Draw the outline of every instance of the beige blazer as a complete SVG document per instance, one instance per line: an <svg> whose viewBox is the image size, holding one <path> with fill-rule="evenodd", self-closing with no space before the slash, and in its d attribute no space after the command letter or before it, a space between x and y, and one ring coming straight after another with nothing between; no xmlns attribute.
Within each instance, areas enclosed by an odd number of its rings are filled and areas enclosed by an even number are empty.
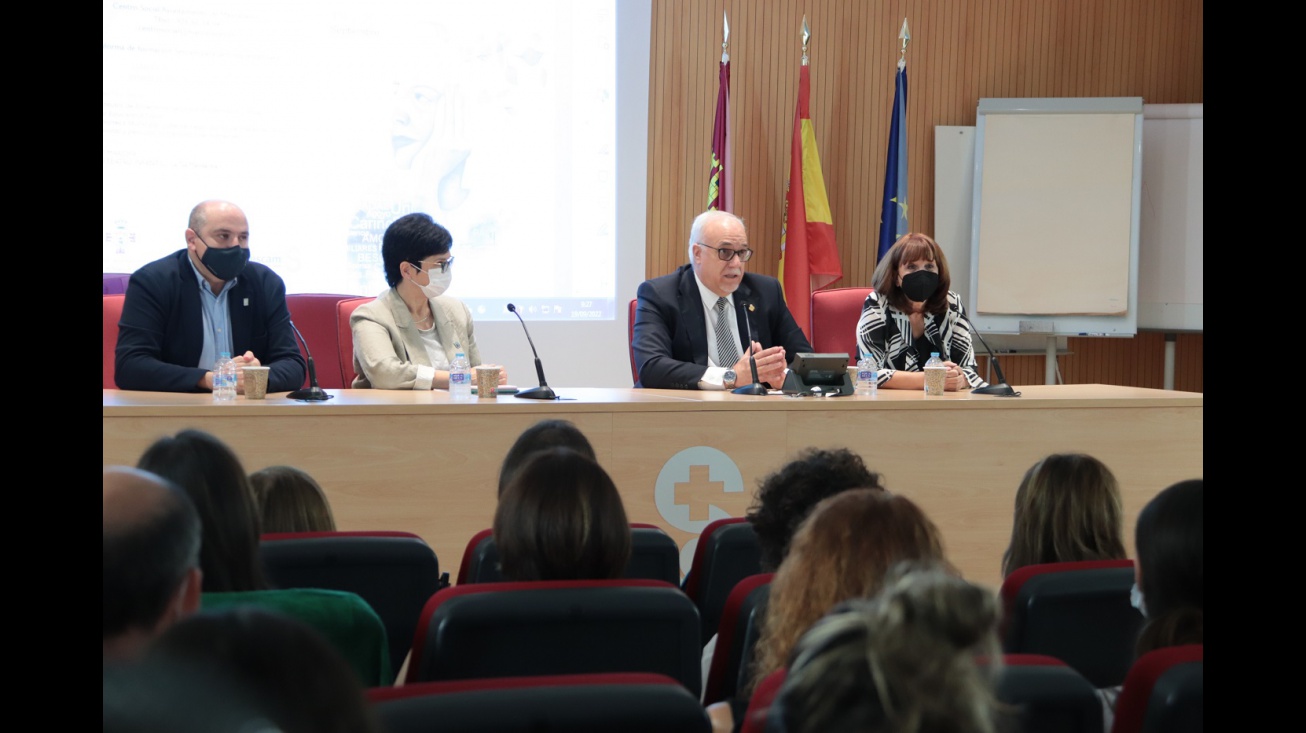
<svg viewBox="0 0 1306 733"><path fill-rule="evenodd" d="M349 319L353 338L353 364L356 375L351 388L402 389L430 389L434 372L421 337L402 299L392 287L372 301L355 309ZM470 310L460 301L446 295L429 300L439 340L445 351L447 361L452 362L456 353L455 344L460 342L471 366L482 364L474 334Z"/></svg>

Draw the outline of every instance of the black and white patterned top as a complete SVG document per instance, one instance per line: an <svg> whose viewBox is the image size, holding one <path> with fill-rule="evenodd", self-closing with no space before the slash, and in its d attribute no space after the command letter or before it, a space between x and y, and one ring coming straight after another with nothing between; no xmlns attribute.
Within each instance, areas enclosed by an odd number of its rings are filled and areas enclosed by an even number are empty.
<svg viewBox="0 0 1306 733"><path fill-rule="evenodd" d="M865 301L857 326L857 338L860 354L871 353L878 364L877 383L883 385L897 370L921 371L931 351L938 351L943 359L957 364L963 371L972 389L985 386L987 382L979 376L970 331L961 319L965 311L957 292L949 291L947 298L947 311L942 319L931 313L925 314L923 338L914 342L908 314L881 300L877 292L871 292Z"/></svg>

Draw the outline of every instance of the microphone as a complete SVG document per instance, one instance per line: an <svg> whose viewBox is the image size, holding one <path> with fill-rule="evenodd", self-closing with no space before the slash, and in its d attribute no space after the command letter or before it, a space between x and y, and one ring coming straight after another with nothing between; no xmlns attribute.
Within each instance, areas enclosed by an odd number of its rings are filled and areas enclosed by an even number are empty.
<svg viewBox="0 0 1306 733"><path fill-rule="evenodd" d="M991 395L1011 397L1018 397L1021 393L1017 392L1007 384L996 355L963 312L958 313L965 322L969 331L977 336L986 350L990 358L990 363L997 374L999 383L970 390L974 394Z"/></svg>
<svg viewBox="0 0 1306 733"><path fill-rule="evenodd" d="M289 321L290 326L302 345L307 358L307 366L310 379L310 387L293 391L286 395L288 399L304 401L325 401L331 399L334 395L327 394L320 388L316 375L314 361L306 341L302 335L295 326L293 321Z"/></svg>
<svg viewBox="0 0 1306 733"><path fill-rule="evenodd" d="M739 386L731 391L736 394L759 395L767 395L767 388L759 380L754 353L752 349L751 322L747 315L748 302L740 300L739 306L745 309L744 318L748 339L748 354L753 383L748 385Z"/></svg>
<svg viewBox="0 0 1306 733"><path fill-rule="evenodd" d="M540 386L517 392L514 396L519 398L534 399L545 399L552 400L558 398L554 391L547 386L540 358L522 318L513 303L507 303L507 310L513 313L521 323L534 355L534 361Z"/></svg>

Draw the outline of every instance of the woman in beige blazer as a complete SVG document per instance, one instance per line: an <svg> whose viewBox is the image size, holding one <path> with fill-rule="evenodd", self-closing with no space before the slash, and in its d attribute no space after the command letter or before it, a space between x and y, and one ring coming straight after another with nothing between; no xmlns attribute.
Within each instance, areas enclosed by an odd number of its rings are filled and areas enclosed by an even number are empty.
<svg viewBox="0 0 1306 733"><path fill-rule="evenodd" d="M482 363L474 335L470 310L459 300L443 295L451 279L452 239L448 231L425 213L405 214L388 227L383 237L382 255L388 289L371 302L356 308L349 319L354 343L353 360L356 376L351 386L357 388L430 390L448 388L449 366L460 346L473 367ZM501 369L499 382L506 383L506 371Z"/></svg>

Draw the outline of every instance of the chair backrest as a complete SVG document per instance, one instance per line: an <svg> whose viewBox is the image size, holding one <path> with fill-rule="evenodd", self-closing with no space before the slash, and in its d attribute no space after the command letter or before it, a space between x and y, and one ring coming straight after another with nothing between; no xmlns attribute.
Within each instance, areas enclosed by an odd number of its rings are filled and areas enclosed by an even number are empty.
<svg viewBox="0 0 1306 733"><path fill-rule="evenodd" d="M673 538L660 528L652 525L637 526L633 523L631 529L632 541L631 556L622 578L659 580L678 586L680 579L680 569L679 548ZM503 582L504 578L499 570L499 553L491 529L484 529L472 537L465 550L458 577L458 584Z"/></svg>
<svg viewBox="0 0 1306 733"><path fill-rule="evenodd" d="M1170 733L1182 731L1201 731L1203 727L1203 645L1197 644L1158 649L1140 656L1131 667L1117 699L1112 733Z"/></svg>
<svg viewBox="0 0 1306 733"><path fill-rule="evenodd" d="M103 273L103 294L106 295L124 293L129 283L131 273Z"/></svg>
<svg viewBox="0 0 1306 733"><path fill-rule="evenodd" d="M311 532L266 534L262 536L259 548L260 557L271 584L281 588L322 588L352 592L363 598L379 616L386 628L392 676L397 673L409 648L422 610L427 600L443 586L436 552L417 535L405 532Z"/></svg>
<svg viewBox="0 0 1306 733"><path fill-rule="evenodd" d="M103 355L102 364L104 389L115 389L115 359L116 343L118 338L119 326L125 295L121 294L104 294L103 299Z"/></svg>
<svg viewBox="0 0 1306 733"><path fill-rule="evenodd" d="M1097 691L1083 676L1059 660L1047 655L1005 655L1003 665L997 676L995 693L998 700L1010 706L1001 710L1004 717L1014 720L1002 730L1041 731L1056 731L1062 733L1103 733L1103 708Z"/></svg>
<svg viewBox="0 0 1306 733"><path fill-rule="evenodd" d="M746 518L726 518L710 522L700 535L690 569L683 586L686 593L698 606L702 623L702 643L706 643L718 629L722 612L729 594L738 582L749 576L761 573L760 548L753 526Z"/></svg>
<svg viewBox="0 0 1306 733"><path fill-rule="evenodd" d="M355 295L331 294L287 294L286 300L292 321L308 344L314 357L315 372L322 389L342 389L350 386L344 382L338 355L339 351L338 304L341 300L356 299ZM301 344L300 349L306 360L309 355ZM306 372L304 387L309 386L309 379Z"/></svg>
<svg viewBox="0 0 1306 733"><path fill-rule="evenodd" d="M632 374L632 384L638 384L639 379L634 350L633 349L633 329L635 321L637 303L637 299L633 299L629 301L628 310L628 350Z"/></svg>
<svg viewBox="0 0 1306 733"><path fill-rule="evenodd" d="M615 580L547 581L458 585L435 594L425 605L414 638L406 683L474 678L617 672L656 672L676 679L697 698L701 683L697 609L675 585L653 580L619 579Z"/></svg>
<svg viewBox="0 0 1306 733"><path fill-rule="evenodd" d="M740 728L740 733L763 733L766 729L767 714L785 680L787 673L787 668L781 668L770 673L759 682L750 699Z"/></svg>
<svg viewBox="0 0 1306 733"><path fill-rule="evenodd" d="M659 733L677 732L706 733L712 729L704 708L679 682L665 675L649 673L612 673L483 679L421 683L388 688L371 688L366 693L385 729L391 733L480 733L484 731L524 731L549 730L582 733L607 733L611 731Z"/></svg>
<svg viewBox="0 0 1306 733"><path fill-rule="evenodd" d="M338 355L344 388L351 388L353 381L357 375L353 365L353 345L352 330L350 326L350 316L356 308L375 299L375 297L359 297L342 300L337 303L337 310L336 323L338 331Z"/></svg>
<svg viewBox="0 0 1306 733"><path fill-rule="evenodd" d="M866 297L874 289L867 287L850 287L814 291L811 295L810 322L811 343L815 353L848 353L850 365L855 365L858 357L856 328Z"/></svg>
<svg viewBox="0 0 1306 733"><path fill-rule="evenodd" d="M704 703L709 704L736 696L738 690L746 688L751 671L752 654L760 633L760 625L769 596L770 586L774 573L764 573L750 576L740 581L729 594L721 618L708 675L704 683Z"/></svg>
<svg viewBox="0 0 1306 733"><path fill-rule="evenodd" d="M1122 683L1133 659L1134 644L1143 621L1141 614L1130 604L1130 591L1135 580L1132 560L1040 564L1018 569L1004 580L1000 593L1004 607L1003 652L1043 654L1060 659L1079 672L1096 688L1114 687Z"/></svg>

